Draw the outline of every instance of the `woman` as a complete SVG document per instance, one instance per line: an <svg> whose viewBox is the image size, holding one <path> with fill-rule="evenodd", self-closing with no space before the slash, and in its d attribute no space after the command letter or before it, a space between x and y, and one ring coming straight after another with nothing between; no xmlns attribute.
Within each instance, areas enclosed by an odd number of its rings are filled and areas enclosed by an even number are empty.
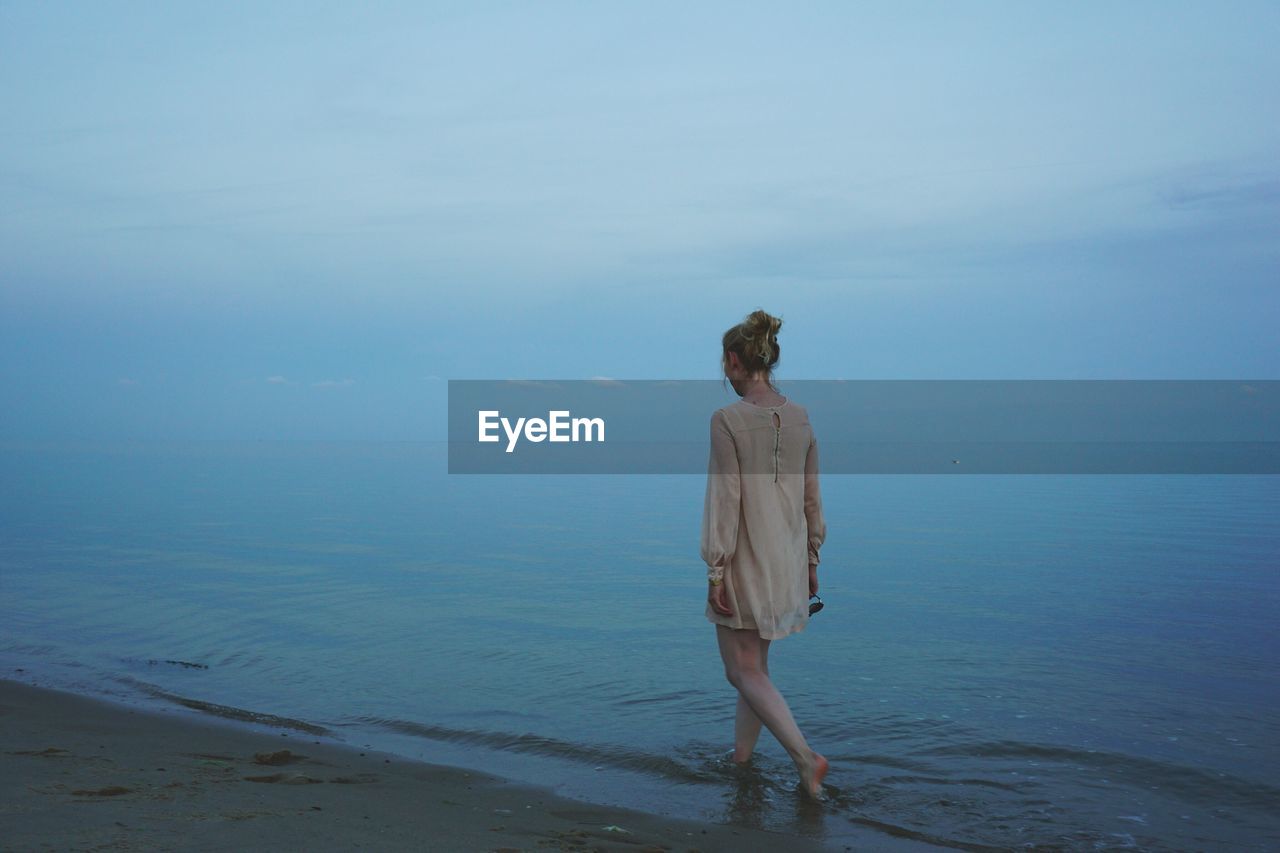
<svg viewBox="0 0 1280 853"><path fill-rule="evenodd" d="M741 400L717 410L711 417L711 446L700 553L708 568L707 619L716 624L717 638L728 681L738 690L734 762L748 762L764 724L794 760L805 793L823 800L822 781L828 770L828 760L808 746L785 701L769 679L768 656L770 642L804 629L809 617L809 597L817 593L818 551L826 535L818 481L816 441L805 408L779 394L770 379L781 354L776 336L782 321L758 309L723 335L722 368Z"/></svg>

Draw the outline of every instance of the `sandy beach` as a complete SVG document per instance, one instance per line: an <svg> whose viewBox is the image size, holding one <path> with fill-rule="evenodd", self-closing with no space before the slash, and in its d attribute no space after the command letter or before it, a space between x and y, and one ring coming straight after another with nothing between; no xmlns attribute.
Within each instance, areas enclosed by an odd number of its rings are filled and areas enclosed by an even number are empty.
<svg viewBox="0 0 1280 853"><path fill-rule="evenodd" d="M301 732L273 731L184 712L159 713L6 680L0 682L0 848L7 850L225 850L231 849L497 851L666 851L821 850L815 841L725 825L696 823L574 801L481 773L420 763L316 739Z"/></svg>

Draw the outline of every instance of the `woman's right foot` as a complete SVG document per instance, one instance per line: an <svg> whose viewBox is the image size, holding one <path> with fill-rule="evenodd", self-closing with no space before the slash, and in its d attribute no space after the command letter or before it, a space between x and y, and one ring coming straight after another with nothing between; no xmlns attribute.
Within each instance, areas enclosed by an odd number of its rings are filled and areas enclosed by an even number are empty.
<svg viewBox="0 0 1280 853"><path fill-rule="evenodd" d="M801 781L802 786L807 794L817 800L826 800L822 785L823 780L827 774L829 767L827 759L818 753L811 750L810 760L800 767Z"/></svg>

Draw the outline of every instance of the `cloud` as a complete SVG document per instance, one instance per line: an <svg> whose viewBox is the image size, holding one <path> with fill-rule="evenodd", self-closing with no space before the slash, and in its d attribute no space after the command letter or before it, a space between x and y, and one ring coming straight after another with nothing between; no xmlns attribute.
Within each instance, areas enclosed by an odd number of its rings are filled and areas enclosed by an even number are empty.
<svg viewBox="0 0 1280 853"><path fill-rule="evenodd" d="M118 379L118 384L122 386L136 386L140 384L140 381L133 378L123 377Z"/></svg>
<svg viewBox="0 0 1280 853"><path fill-rule="evenodd" d="M354 380L350 378L345 378L338 380L327 379L312 383L312 387L321 388L347 387L354 384Z"/></svg>

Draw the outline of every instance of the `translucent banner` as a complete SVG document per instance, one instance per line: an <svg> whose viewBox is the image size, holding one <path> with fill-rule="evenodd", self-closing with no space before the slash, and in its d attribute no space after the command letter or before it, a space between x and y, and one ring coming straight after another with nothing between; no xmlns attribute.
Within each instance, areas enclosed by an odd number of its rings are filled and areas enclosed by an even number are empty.
<svg viewBox="0 0 1280 853"><path fill-rule="evenodd" d="M782 429L801 429L795 415L803 411L817 443L822 474L1280 474L1280 380L781 380L776 383L792 413ZM452 474L705 474L708 469L711 415L718 408L740 403L731 386L714 380L599 380L449 380L448 385L448 471Z"/></svg>

